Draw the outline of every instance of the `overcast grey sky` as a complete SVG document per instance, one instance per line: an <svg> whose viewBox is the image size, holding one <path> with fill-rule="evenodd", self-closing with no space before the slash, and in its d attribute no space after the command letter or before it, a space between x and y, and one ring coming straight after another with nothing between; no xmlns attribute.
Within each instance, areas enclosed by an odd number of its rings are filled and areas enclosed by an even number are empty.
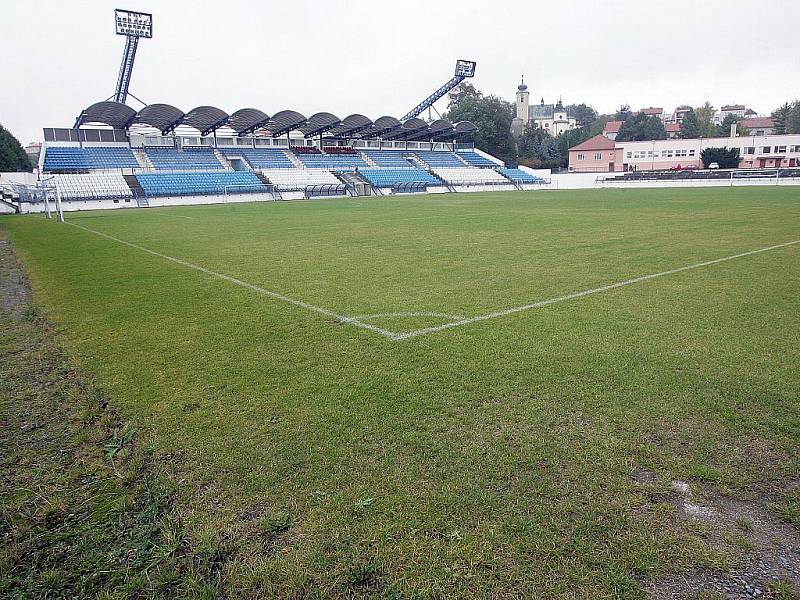
<svg viewBox="0 0 800 600"><path fill-rule="evenodd" d="M522 2L476 0L387 1L383 0L213 0L23 1L0 0L0 82L0 121L24 143L42 138L41 127L69 127L81 109L112 94L125 41L114 34L113 11L115 7L154 13L154 39L141 41L130 91L149 103L166 102L185 110L207 103L231 112L250 105L271 114L289 107L307 115L325 110L343 117L357 111L373 118L386 114L401 116L450 77L457 57L478 62L475 86L512 101L522 72L534 100L588 102L601 112L611 112L621 104L673 107L681 102L697 106L707 99L717 106L738 101L766 114L783 101L800 96L799 2L795 0L752 1L599 1Z"/></svg>

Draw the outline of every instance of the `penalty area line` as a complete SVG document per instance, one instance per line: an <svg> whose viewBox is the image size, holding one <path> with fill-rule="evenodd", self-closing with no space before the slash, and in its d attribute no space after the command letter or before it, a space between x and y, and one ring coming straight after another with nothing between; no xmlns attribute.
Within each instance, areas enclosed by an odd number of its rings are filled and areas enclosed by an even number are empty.
<svg viewBox="0 0 800 600"><path fill-rule="evenodd" d="M398 341L429 334L452 328L501 317L583 297L662 277L721 263L798 244L800 240L795 240L733 255L642 276L595 288L581 291L537 302L455 321L437 326L428 327L396 334L391 339Z"/></svg>
<svg viewBox="0 0 800 600"><path fill-rule="evenodd" d="M118 243L180 265L245 288L265 296L332 318L339 322L348 324L377 333L392 340L399 334L364 322L356 318L341 315L330 310L307 303L261 287L222 273L216 272L196 264L164 254L113 236L69 221L64 221L69 225Z"/></svg>

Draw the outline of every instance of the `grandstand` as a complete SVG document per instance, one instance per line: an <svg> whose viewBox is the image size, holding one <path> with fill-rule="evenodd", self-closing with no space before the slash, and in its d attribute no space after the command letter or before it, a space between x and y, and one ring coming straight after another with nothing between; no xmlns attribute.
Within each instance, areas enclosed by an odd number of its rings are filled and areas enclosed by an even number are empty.
<svg viewBox="0 0 800 600"><path fill-rule="evenodd" d="M121 103L106 101L93 104L82 111L70 129L45 129L45 143L40 159L41 173L57 176L52 180L68 210L124 206L149 206L148 199L158 198L160 203L213 203L227 200L229 195L255 194L258 198L289 199L327 195L362 195L432 191L473 191L490 184L500 189L517 189L523 183L536 183L536 178L520 169L505 169L502 162L475 151L469 141L477 128L471 123L426 122L414 117L402 122L388 115L374 120L356 113L341 119L326 111L307 117L289 109L271 115L254 108L241 109L229 114L213 106L200 106L186 112L167 104L151 104L137 111Z"/></svg>

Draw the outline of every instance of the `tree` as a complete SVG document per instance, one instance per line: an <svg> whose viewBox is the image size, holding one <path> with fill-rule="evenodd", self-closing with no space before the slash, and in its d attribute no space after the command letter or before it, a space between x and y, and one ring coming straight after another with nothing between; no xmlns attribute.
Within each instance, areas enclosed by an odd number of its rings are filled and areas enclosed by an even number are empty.
<svg viewBox="0 0 800 600"><path fill-rule="evenodd" d="M717 135L720 137L726 137L730 135L731 124L732 126L736 122L736 133L740 136L744 136L748 134L748 130L744 126L739 123L743 118L733 114L727 114L718 128Z"/></svg>
<svg viewBox="0 0 800 600"><path fill-rule="evenodd" d="M30 172L32 168L28 157L18 140L0 124L0 172L16 172L21 171Z"/></svg>
<svg viewBox="0 0 800 600"><path fill-rule="evenodd" d="M700 137L714 137L717 133L717 128L714 123L715 109L707 100L703 106L696 108L694 111L698 121Z"/></svg>
<svg viewBox="0 0 800 600"><path fill-rule="evenodd" d="M519 161L533 168L547 168L554 169L562 167L566 161L565 156L560 153L559 143L545 130L531 124L527 124L518 144Z"/></svg>
<svg viewBox="0 0 800 600"><path fill-rule="evenodd" d="M701 151L700 156L702 163L703 161L704 168L708 168L710 164L717 163L720 168L736 168L739 166L740 158L739 148L711 147Z"/></svg>
<svg viewBox="0 0 800 600"><path fill-rule="evenodd" d="M571 104L566 107L567 114L576 119L577 125L579 128L591 126L597 118L598 114L594 108L583 103L579 104Z"/></svg>
<svg viewBox="0 0 800 600"><path fill-rule="evenodd" d="M695 139L701 137L701 129L699 120L696 112L694 109L690 109L683 118L678 135L679 138L688 139Z"/></svg>
<svg viewBox="0 0 800 600"><path fill-rule="evenodd" d="M782 134L793 134L800 133L800 100L795 100L792 102L786 102L772 113L772 117L775 123L775 133Z"/></svg>
<svg viewBox="0 0 800 600"><path fill-rule="evenodd" d="M514 142L510 131L511 123L515 115L515 105L500 98L492 95L486 96L469 84L462 84L460 96L443 117L454 123L467 120L475 124L478 129L475 136L475 145L480 149L505 161L516 162L516 155Z"/></svg>
<svg viewBox="0 0 800 600"><path fill-rule="evenodd" d="M622 104L619 108L614 118L614 120L622 121L626 121L631 115L630 106L627 104Z"/></svg>
<svg viewBox="0 0 800 600"><path fill-rule="evenodd" d="M620 129L616 139L618 141L633 141L656 140L666 139L667 135L663 124L659 118L655 116L649 116L643 113L636 113L625 119Z"/></svg>

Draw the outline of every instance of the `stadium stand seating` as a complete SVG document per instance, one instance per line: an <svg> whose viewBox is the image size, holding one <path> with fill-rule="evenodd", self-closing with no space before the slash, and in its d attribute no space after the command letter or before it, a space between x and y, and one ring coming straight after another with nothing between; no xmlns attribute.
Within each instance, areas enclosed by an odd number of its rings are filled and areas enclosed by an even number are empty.
<svg viewBox="0 0 800 600"><path fill-rule="evenodd" d="M428 172L415 168L367 168L363 169L359 169L358 173L370 182L374 187L395 187L402 184L409 183L422 183L430 185L442 185L442 182Z"/></svg>
<svg viewBox="0 0 800 600"><path fill-rule="evenodd" d="M324 148L324 154L339 154L356 155L359 153L354 148L347 146L333 146Z"/></svg>
<svg viewBox="0 0 800 600"><path fill-rule="evenodd" d="M405 158L401 152L397 151L371 150L364 150L363 153L373 162L380 167L413 167L413 165Z"/></svg>
<svg viewBox="0 0 800 600"><path fill-rule="evenodd" d="M458 156L470 165L480 167L495 167L499 165L474 151L470 150L471 151L459 151Z"/></svg>
<svg viewBox="0 0 800 600"><path fill-rule="evenodd" d="M184 148L180 150L172 148L149 147L144 150L156 170L171 170L175 171L190 170L223 170L223 166L213 153L213 149L204 147L198 148Z"/></svg>
<svg viewBox="0 0 800 600"><path fill-rule="evenodd" d="M415 155L431 167L449 167L456 168L465 166L454 153L442 151L415 151L413 154Z"/></svg>
<svg viewBox="0 0 800 600"><path fill-rule="evenodd" d="M135 176L147 196L169 196L215 194L224 194L226 190L228 194L266 192L267 188L255 173L247 171L180 173L143 173Z"/></svg>
<svg viewBox="0 0 800 600"><path fill-rule="evenodd" d="M294 146L290 149L297 155L304 154L322 154L318 148L311 146Z"/></svg>
<svg viewBox="0 0 800 600"><path fill-rule="evenodd" d="M83 171L90 170L132 168L142 168L129 148L125 147L84 147L50 146L45 149L44 171L51 172Z"/></svg>
<svg viewBox="0 0 800 600"><path fill-rule="evenodd" d="M265 177L281 191L304 190L307 186L328 184L333 185L340 185L341 181L334 175L330 171L322 169L264 169L260 171Z"/></svg>
<svg viewBox="0 0 800 600"><path fill-rule="evenodd" d="M59 190L62 200L68 201L74 200L133 198L133 193L121 173L94 173L92 174L64 174L54 175L52 181Z"/></svg>
<svg viewBox="0 0 800 600"><path fill-rule="evenodd" d="M517 168L502 168L498 171L507 178L515 183L528 184L538 183L543 180Z"/></svg>
<svg viewBox="0 0 800 600"><path fill-rule="evenodd" d="M472 167L462 167L460 168L434 168L433 171L437 176L451 184L456 185L473 185L486 184L509 183L508 179L493 169L489 169Z"/></svg>
<svg viewBox="0 0 800 600"><path fill-rule="evenodd" d="M278 148L239 148L237 149L222 149L222 153L228 158L242 156L252 168L258 169L281 168L295 168L294 164L288 157L284 151Z"/></svg>
<svg viewBox="0 0 800 600"><path fill-rule="evenodd" d="M328 154L302 153L298 155L299 160L308 168L341 169L352 169L358 167L367 167L368 165L359 154Z"/></svg>

